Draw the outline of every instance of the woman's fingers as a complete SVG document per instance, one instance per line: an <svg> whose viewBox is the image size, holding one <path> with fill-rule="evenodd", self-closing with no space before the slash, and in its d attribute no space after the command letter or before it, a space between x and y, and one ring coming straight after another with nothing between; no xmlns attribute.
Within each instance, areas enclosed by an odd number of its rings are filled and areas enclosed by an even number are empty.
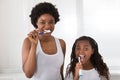
<svg viewBox="0 0 120 80"><path fill-rule="evenodd" d="M38 39L38 32L35 30L34 30L28 34L28 37L31 42L36 43L37 43Z"/></svg>

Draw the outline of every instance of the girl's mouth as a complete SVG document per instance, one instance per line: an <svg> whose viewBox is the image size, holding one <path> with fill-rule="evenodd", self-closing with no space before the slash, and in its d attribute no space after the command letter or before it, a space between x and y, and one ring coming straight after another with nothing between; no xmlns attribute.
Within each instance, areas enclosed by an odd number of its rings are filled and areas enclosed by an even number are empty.
<svg viewBox="0 0 120 80"><path fill-rule="evenodd" d="M80 62L84 61L85 57L85 55L79 55L78 60Z"/></svg>

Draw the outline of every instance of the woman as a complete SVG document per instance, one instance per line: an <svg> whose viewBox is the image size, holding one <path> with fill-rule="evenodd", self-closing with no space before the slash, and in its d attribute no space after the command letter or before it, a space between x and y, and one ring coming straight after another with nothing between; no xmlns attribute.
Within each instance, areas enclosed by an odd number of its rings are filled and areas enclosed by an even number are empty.
<svg viewBox="0 0 120 80"><path fill-rule="evenodd" d="M29 78L33 77L34 80L63 80L63 65L66 48L66 45L64 40L63 39L59 39L51 35L54 30L55 26L55 25L59 20L59 14L57 8L52 4L47 2L43 2L36 5L32 10L30 15L31 21L35 29L29 33L27 39L26 37L23 43L22 52L22 58L23 70L26 76Z"/></svg>

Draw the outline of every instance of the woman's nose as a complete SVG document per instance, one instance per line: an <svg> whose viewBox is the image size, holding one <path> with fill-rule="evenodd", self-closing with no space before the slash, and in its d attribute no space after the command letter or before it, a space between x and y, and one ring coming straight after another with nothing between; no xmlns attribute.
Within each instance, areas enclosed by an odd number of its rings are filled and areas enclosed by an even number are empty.
<svg viewBox="0 0 120 80"><path fill-rule="evenodd" d="M51 27L51 24L47 23L46 22L45 27L47 29Z"/></svg>

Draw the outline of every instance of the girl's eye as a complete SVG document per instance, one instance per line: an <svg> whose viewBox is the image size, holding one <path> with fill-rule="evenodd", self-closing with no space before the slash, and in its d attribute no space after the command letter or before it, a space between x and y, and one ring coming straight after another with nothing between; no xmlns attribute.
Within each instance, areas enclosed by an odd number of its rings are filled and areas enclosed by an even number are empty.
<svg viewBox="0 0 120 80"><path fill-rule="evenodd" d="M79 46L78 48L77 46L76 50L80 50Z"/></svg>
<svg viewBox="0 0 120 80"><path fill-rule="evenodd" d="M88 49L89 48L84 48L84 51L87 51Z"/></svg>

